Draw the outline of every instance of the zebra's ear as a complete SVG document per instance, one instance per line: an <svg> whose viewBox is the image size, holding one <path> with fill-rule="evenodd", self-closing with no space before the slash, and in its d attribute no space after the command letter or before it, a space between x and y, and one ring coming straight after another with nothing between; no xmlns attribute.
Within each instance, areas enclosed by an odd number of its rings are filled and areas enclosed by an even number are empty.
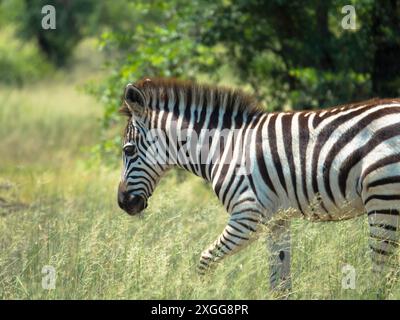
<svg viewBox="0 0 400 320"><path fill-rule="evenodd" d="M142 114L146 105L146 99L144 93L137 87L131 84L128 84L125 89L124 96L124 102L132 115L135 114Z"/></svg>

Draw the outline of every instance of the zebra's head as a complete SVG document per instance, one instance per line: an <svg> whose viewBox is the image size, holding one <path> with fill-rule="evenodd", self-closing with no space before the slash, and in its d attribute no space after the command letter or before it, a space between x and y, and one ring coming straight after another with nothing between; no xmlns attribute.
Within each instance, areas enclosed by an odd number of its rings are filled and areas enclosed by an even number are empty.
<svg viewBox="0 0 400 320"><path fill-rule="evenodd" d="M129 117L125 132L123 139L122 150L123 163L121 179L118 189L118 203L121 209L132 215L139 213L146 208L148 199L152 194L165 168L154 162L149 160L148 156L150 145L146 138L149 131L149 103L141 87L130 84L125 88L123 99L123 105L121 112Z"/></svg>

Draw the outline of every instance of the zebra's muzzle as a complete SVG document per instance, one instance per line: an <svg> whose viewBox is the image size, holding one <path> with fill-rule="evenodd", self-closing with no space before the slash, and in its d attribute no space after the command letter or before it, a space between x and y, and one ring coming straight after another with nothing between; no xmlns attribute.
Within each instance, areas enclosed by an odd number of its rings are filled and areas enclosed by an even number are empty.
<svg viewBox="0 0 400 320"><path fill-rule="evenodd" d="M118 194L118 204L120 208L126 212L131 215L134 215L139 213L144 210L147 206L147 202L145 198L139 195L134 195L130 194L126 191L120 191L119 189Z"/></svg>

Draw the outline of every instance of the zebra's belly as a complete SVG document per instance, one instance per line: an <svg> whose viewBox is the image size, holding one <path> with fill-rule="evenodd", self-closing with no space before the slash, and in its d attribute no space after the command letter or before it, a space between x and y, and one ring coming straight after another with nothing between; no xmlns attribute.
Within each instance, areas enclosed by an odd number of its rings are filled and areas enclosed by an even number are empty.
<svg viewBox="0 0 400 320"><path fill-rule="evenodd" d="M308 220L317 222L328 221L340 221L349 219L354 218L361 215L365 213L365 210L362 201L361 197L356 196L352 199L348 199L344 202L336 205L326 205L322 206L320 201L316 199L306 206L301 210L292 208L287 208L290 216L300 218L304 218Z"/></svg>

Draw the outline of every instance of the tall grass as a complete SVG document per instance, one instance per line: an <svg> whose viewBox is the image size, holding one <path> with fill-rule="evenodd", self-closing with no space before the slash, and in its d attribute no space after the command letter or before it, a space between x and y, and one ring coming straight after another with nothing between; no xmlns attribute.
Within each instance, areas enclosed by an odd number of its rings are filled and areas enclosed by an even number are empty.
<svg viewBox="0 0 400 320"><path fill-rule="evenodd" d="M116 189L120 171L98 163L89 167L86 148L98 140L100 107L91 99L77 92L73 83L47 83L18 90L0 89L0 298L5 299L98 299L124 298L135 299L261 299L278 298L268 287L268 254L265 244L266 232L254 243L243 251L225 260L213 273L201 278L195 273L195 267L202 250L215 239L222 230L228 217L208 187L202 181L191 177L180 184L172 173L163 179L151 200L148 208L142 217L131 217L121 212L116 205ZM351 299L400 298L399 282L383 280L379 283L373 283L367 246L367 226L365 217L348 221L335 223L311 223L295 219L292 224L293 261L292 266L293 288L292 299ZM56 289L50 290L42 289L42 267L52 265L56 271ZM342 267L352 265L356 271L356 286L354 290L342 288Z"/></svg>

